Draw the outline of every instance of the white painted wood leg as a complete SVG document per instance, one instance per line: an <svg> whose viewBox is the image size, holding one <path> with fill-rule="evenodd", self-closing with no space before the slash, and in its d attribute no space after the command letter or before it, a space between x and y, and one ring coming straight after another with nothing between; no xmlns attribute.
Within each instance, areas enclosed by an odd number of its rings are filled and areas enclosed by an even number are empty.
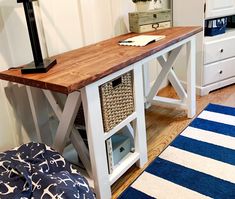
<svg viewBox="0 0 235 199"><path fill-rule="evenodd" d="M195 116L196 112L196 87L195 76L196 72L195 68L196 54L196 49L195 36L186 44L187 52L187 91L188 95L187 100L188 113L188 117L191 118Z"/></svg>
<svg viewBox="0 0 235 199"><path fill-rule="evenodd" d="M39 125L37 116L36 112L36 108L34 104L34 101L33 96L31 91L31 87L30 86L26 86L26 88L30 104L31 111L32 113L33 119L35 126L37 137L38 141L41 142L42 142L41 134Z"/></svg>
<svg viewBox="0 0 235 199"><path fill-rule="evenodd" d="M142 85L143 80L142 69L141 64L135 64L134 67L134 91L135 109L137 117L134 121L134 125L135 135L134 139L135 145L135 150L140 154L140 158L137 163L137 166L141 168L141 166L142 168L146 162L147 164L147 149L146 132L145 119L144 106L144 102L143 83Z"/></svg>
<svg viewBox="0 0 235 199"><path fill-rule="evenodd" d="M147 96L150 91L151 86L150 88L149 70L149 63L147 62L143 64L143 80L144 94L145 100ZM145 109L148 109L151 105L150 103L145 101Z"/></svg>
<svg viewBox="0 0 235 199"><path fill-rule="evenodd" d="M63 152L65 146L69 136L73 127L74 122L79 108L81 104L81 97L79 92L77 91L74 92L69 94L66 100L62 114L57 131L55 137L54 143L53 145L56 150L61 153Z"/></svg>
<svg viewBox="0 0 235 199"><path fill-rule="evenodd" d="M83 88L81 91L83 106L85 118L89 149L91 164L95 190L96 196L99 199L111 199L111 189L109 180L108 169L105 144L103 125L101 112L100 101L99 90L97 85L94 83Z"/></svg>
<svg viewBox="0 0 235 199"><path fill-rule="evenodd" d="M27 93L29 100L31 110L35 127L36 131L37 138L38 142L44 143L48 145L50 145L52 142L52 137L49 126L48 121L49 117L48 112L45 112L44 110L46 106L47 105L43 102L45 101L40 98L45 96L42 95L41 97L41 90L36 88L33 88L29 86L26 86Z"/></svg>

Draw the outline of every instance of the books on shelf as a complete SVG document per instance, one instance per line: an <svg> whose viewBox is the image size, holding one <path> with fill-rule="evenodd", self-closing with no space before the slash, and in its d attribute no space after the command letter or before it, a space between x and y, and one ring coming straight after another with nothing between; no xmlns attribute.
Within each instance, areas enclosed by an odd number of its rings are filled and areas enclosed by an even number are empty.
<svg viewBox="0 0 235 199"><path fill-rule="evenodd" d="M114 166L112 151L113 150L112 147L112 142L111 138L110 138L106 140L106 146L107 156L108 166L108 170L110 174L113 172Z"/></svg>
<svg viewBox="0 0 235 199"><path fill-rule="evenodd" d="M160 40L166 37L164 36L166 35L138 35L140 36L135 36L122 41L119 41L119 45L128 46L145 46L153 42L159 41Z"/></svg>
<svg viewBox="0 0 235 199"><path fill-rule="evenodd" d="M107 138L106 143L107 157L109 173L111 174L113 171L116 165L130 152L131 152L131 144L130 139L128 136L120 134L116 134L114 135L108 139Z"/></svg>

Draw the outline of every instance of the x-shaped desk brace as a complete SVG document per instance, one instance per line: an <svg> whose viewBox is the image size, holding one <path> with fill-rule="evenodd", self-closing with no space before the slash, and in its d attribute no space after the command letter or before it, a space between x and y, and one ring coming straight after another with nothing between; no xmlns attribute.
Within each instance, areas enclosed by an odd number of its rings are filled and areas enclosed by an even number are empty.
<svg viewBox="0 0 235 199"><path fill-rule="evenodd" d="M73 145L78 153L78 155L84 165L89 176L92 177L92 172L88 149L81 136L78 130L75 128L74 123L78 110L81 105L81 93L77 91L72 93L67 96L66 102L63 108L60 106L52 92L48 90L42 90L52 108L56 116L59 121L59 124L56 135L53 145L58 152L62 153L69 139ZM44 138L49 136L42 136L43 129L39 129L40 125L38 123L39 119L37 115L36 116L36 111L31 111L35 114L33 118L36 125L37 136L39 140L44 143L48 143L48 140L44 140ZM27 86L27 90L31 106L31 109L37 107L33 98L31 89L33 88Z"/></svg>
<svg viewBox="0 0 235 199"><path fill-rule="evenodd" d="M196 106L195 98L196 100L195 85L195 38L194 36L175 44L161 52L154 55L150 58L156 58L162 68L154 83L150 89L150 84L148 76L148 69L146 63L144 67L145 87L145 96L147 107L151 104L155 104L159 105L160 104L187 109L188 118L192 118L195 114ZM174 64L184 44L186 44L187 60L187 93L181 84L175 73L173 69ZM175 99L164 97L157 96L161 85L165 78L169 80L171 84L174 88L180 99ZM166 59L166 53L169 53Z"/></svg>

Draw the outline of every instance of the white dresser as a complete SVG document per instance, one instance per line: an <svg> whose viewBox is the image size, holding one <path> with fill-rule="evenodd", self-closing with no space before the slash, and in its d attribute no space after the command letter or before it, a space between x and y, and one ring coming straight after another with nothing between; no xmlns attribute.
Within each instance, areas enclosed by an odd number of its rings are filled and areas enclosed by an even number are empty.
<svg viewBox="0 0 235 199"><path fill-rule="evenodd" d="M196 80L197 86L197 93L200 95L207 95L210 91L235 83L235 28L233 29L227 29L225 33L215 36L207 37L209 36L204 36L204 31L198 36L197 43L197 76ZM204 26L205 20L210 19L235 15L235 0L173 0L173 26L195 25ZM183 83L187 82L186 81L186 70L182 67L175 67L175 71L180 78ZM176 65L182 65L186 62L184 50L181 54L180 59L177 60Z"/></svg>

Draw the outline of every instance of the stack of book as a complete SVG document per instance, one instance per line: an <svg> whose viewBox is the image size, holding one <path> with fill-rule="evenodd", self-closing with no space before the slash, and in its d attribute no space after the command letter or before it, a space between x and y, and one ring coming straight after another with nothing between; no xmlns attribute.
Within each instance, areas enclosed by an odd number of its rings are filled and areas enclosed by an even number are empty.
<svg viewBox="0 0 235 199"><path fill-rule="evenodd" d="M130 137L120 134L117 133L110 138L106 140L106 147L107 153L108 165L109 173L111 174L113 171L115 167L127 154L131 152L131 146Z"/></svg>

